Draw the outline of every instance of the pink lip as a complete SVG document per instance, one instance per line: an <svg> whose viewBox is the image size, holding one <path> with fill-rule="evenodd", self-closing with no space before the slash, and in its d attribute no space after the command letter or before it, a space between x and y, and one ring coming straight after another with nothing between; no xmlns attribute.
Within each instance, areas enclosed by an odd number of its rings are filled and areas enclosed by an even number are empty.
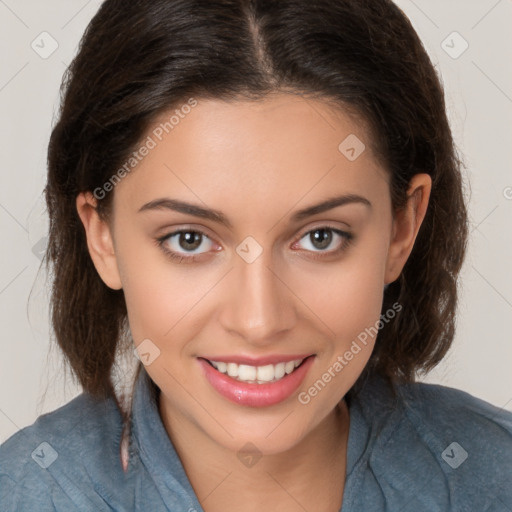
<svg viewBox="0 0 512 512"><path fill-rule="evenodd" d="M294 357L288 360L307 358L304 362L291 373L276 382L265 384L252 384L236 380L218 371L203 358L197 359L208 381L219 394L231 401L237 404L253 407L263 407L276 404L285 400L294 393L303 381L314 360L314 356L310 357L304 356ZM229 361L236 362L232 358L228 358ZM244 361L248 360L244 358L240 359ZM278 361L283 362L284 358ZM216 359L226 361L226 359L219 359Z"/></svg>

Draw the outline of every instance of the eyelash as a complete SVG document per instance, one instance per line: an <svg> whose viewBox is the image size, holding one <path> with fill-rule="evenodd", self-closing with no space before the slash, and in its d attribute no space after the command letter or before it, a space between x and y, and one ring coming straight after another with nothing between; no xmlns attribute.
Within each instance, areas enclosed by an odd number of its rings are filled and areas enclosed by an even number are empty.
<svg viewBox="0 0 512 512"><path fill-rule="evenodd" d="M343 238L341 245L338 249L329 251L306 251L312 253L310 257L315 260L322 259L326 257L340 254L346 250L354 240L353 234L328 225L323 225L309 230L300 235L294 244L298 242L307 235L319 230L325 230L337 234ZM191 263L195 262L205 254L184 256L179 254L174 251L168 249L165 244L171 237L184 233L194 233L206 238L212 240L207 234L197 229L182 229L174 231L156 239L155 241L157 245L164 253L168 257L173 261L179 263Z"/></svg>

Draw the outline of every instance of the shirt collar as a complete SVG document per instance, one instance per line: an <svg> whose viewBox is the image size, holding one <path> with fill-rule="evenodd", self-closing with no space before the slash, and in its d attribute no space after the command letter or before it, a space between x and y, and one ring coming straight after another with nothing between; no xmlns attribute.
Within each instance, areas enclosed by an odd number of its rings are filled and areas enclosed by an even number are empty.
<svg viewBox="0 0 512 512"><path fill-rule="evenodd" d="M155 385L150 378L144 367L141 367L134 390L132 416L133 437L138 449L140 459L154 482L166 506L173 506L180 510L202 510L181 462L163 424L159 413L158 402L155 392Z"/></svg>
<svg viewBox="0 0 512 512"><path fill-rule="evenodd" d="M194 509L203 512L181 462L160 417L157 393L158 389L142 366L136 382L133 399L133 412L132 421L134 438L137 445L141 461L151 476L166 505L182 506L183 510ZM390 392L390 385L384 378L373 375L353 398L349 406L350 422L347 452L347 480L356 473L365 462L372 448L370 440L374 437L371 431L375 428L382 429L383 425L374 425L375 421L376 409L381 409L377 416L389 419L389 412L396 410L396 401Z"/></svg>
<svg viewBox="0 0 512 512"><path fill-rule="evenodd" d="M356 392L352 394L349 409L350 423L347 453L347 479L367 463L376 441L385 442L384 438L391 434L386 427L396 421L403 413L400 403L398 392L395 395L394 390L398 391L388 379L377 374L372 374L366 377Z"/></svg>

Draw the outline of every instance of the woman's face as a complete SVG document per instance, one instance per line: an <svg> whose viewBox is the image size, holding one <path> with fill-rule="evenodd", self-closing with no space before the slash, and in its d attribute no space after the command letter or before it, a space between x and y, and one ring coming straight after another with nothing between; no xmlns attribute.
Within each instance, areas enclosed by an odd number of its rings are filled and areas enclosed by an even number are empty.
<svg viewBox="0 0 512 512"><path fill-rule="evenodd" d="M139 162L115 187L111 223L100 237L107 246L111 235L113 252L100 262L93 256L99 272L110 287L123 287L132 334L150 376L162 391L161 406L167 413L171 428L186 428L235 451L250 441L263 453L277 453L293 447L333 411L365 367L374 346L374 326L379 323L384 285L398 277L416 233L401 229L392 216L388 176L372 154L366 132L361 125L339 111L335 113L321 102L278 93L259 102L201 100L192 108L182 108L167 133L160 123L168 122L174 110L154 123L142 142L150 149L139 151ZM294 360L305 361L295 369Z"/></svg>

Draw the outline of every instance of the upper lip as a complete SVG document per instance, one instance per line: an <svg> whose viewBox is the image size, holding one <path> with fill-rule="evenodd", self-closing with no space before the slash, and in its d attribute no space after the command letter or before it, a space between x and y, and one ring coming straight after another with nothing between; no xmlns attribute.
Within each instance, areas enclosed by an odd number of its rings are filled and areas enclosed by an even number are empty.
<svg viewBox="0 0 512 512"><path fill-rule="evenodd" d="M226 355L210 356L201 356L202 358L210 361L232 363L254 366L262 366L272 364L284 363L297 360L302 360L315 354L307 353L309 354L276 354L259 357L246 356L240 355Z"/></svg>

